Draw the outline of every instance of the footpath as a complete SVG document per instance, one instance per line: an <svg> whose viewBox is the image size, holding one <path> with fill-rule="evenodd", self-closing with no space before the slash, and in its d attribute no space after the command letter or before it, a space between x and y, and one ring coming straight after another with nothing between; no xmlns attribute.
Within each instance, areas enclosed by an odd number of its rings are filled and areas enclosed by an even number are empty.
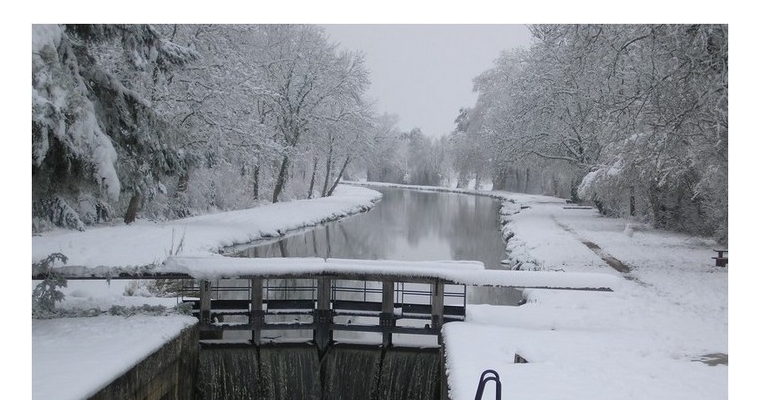
<svg viewBox="0 0 760 400"><path fill-rule="evenodd" d="M631 220L604 218L595 210L568 206L563 199L541 196L501 193L515 204L507 202L502 210L502 220L506 236L512 236L507 245L509 261L517 268L524 270L607 273L625 278L622 287L614 292L524 290L525 304L519 307L471 305L465 322L446 324L444 331L451 398L457 400L474 399L482 371L492 370L499 374L504 399L572 399L601 400L668 399L712 400L728 398L728 268L716 267L713 259L715 244L712 240L654 230ZM495 382L486 384L484 399L494 399Z"/></svg>

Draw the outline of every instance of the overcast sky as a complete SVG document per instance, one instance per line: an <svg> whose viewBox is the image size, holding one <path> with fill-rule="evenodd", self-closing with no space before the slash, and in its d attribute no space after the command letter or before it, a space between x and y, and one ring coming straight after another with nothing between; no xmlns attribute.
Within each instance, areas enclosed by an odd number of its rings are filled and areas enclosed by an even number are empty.
<svg viewBox="0 0 760 400"><path fill-rule="evenodd" d="M404 132L418 126L425 135L438 136L451 132L460 108L473 106L477 97L472 90L472 79L491 66L502 50L528 46L530 42L530 33L525 25L427 25L322 25L332 40L351 50L361 50L365 55L366 65L370 72L372 83L369 93L370 97L376 100L378 113L396 114L400 117L399 128Z"/></svg>

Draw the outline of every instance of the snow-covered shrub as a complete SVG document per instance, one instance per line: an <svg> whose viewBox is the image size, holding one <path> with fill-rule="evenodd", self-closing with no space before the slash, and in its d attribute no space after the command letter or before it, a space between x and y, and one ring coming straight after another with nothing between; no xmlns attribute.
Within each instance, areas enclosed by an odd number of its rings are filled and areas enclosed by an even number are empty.
<svg viewBox="0 0 760 400"><path fill-rule="evenodd" d="M129 282L124 289L123 295L131 297L133 296L142 297L152 297L152 294L148 288L148 282L141 280L135 280Z"/></svg>
<svg viewBox="0 0 760 400"><path fill-rule="evenodd" d="M99 223L111 221L115 216L115 211L107 202L89 195L83 195L78 199L78 203L77 207L79 216L82 222L87 225L94 225Z"/></svg>
<svg viewBox="0 0 760 400"><path fill-rule="evenodd" d="M259 184L259 200L255 199L253 187L253 176L246 170L237 165L224 161L210 167L201 167L195 168L190 171L185 190L177 194L170 204L171 212L179 217L211 212L243 209L252 207L271 196L271 179L267 179L267 174L262 171Z"/></svg>
<svg viewBox="0 0 760 400"><path fill-rule="evenodd" d="M32 268L33 275L44 275L45 277L34 289L32 293L32 313L33 317L43 317L55 312L55 303L64 300L64 294L58 289L67 286L67 281L58 273L54 269L57 260L65 264L67 261L67 257L60 253L53 253L37 263L33 263Z"/></svg>
<svg viewBox="0 0 760 400"><path fill-rule="evenodd" d="M167 308L162 305L157 305L153 306L146 304L140 306L132 306L128 307L119 305L115 305L110 308L108 312L110 315L117 316L121 316L128 317L139 314L149 315L156 316L165 315L167 312Z"/></svg>
<svg viewBox="0 0 760 400"><path fill-rule="evenodd" d="M60 196L54 196L52 197L43 199L33 202L32 207L32 217L41 220L48 221L56 226L83 231L85 230L85 226L78 213ZM38 227L45 227L46 225L42 223L38 223ZM33 224L33 229L35 228Z"/></svg>
<svg viewBox="0 0 760 400"><path fill-rule="evenodd" d="M77 307L71 308L59 308L52 311L39 314L34 316L34 318L42 319L61 318L79 318L94 317L102 315L103 311L98 307L96 307L85 309Z"/></svg>

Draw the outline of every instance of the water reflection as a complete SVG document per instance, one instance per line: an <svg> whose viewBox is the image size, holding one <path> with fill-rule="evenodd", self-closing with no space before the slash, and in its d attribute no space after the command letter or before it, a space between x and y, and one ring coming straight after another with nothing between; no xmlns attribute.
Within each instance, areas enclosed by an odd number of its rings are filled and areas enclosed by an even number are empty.
<svg viewBox="0 0 760 400"><path fill-rule="evenodd" d="M498 219L499 201L488 197L436 192L427 192L390 188L380 188L384 198L369 212L322 226L304 233L284 238L273 243L254 244L231 255L241 257L305 257L408 260L475 260L483 262L488 269L501 269L500 261L506 257L505 248L500 236ZM500 289L479 288L469 294L468 301L472 303L516 304L521 297L519 292Z"/></svg>

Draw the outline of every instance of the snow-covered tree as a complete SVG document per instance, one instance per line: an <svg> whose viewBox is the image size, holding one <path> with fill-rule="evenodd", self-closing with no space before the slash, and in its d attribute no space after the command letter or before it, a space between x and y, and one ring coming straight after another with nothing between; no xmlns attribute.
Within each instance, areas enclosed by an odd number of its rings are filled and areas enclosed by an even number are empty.
<svg viewBox="0 0 760 400"><path fill-rule="evenodd" d="M292 161L298 158L304 136L314 134L318 129L317 125L325 118L329 118L335 106L339 108L341 103L352 97L361 97L368 84L366 72L359 56L348 52L339 53L336 44L329 43L322 28L310 25L265 25L256 27L260 39L258 56L251 61L257 65L259 75L257 92L269 113L267 117L276 134L275 139L282 149L272 196L273 203L279 201L289 177Z"/></svg>
<svg viewBox="0 0 760 400"><path fill-rule="evenodd" d="M398 116L385 113L375 117L373 126L370 131L370 143L368 149L362 157L362 162L367 181L386 182L394 182L398 183L402 182L404 174L404 166L401 153L402 143L402 134L398 128Z"/></svg>
<svg viewBox="0 0 760 400"><path fill-rule="evenodd" d="M34 213L40 229L51 223L81 229L92 223L108 220L127 209L129 222L139 215L152 218L173 218L217 210L251 207L265 199L280 200L287 180L296 182L285 198L305 196L307 190L300 190L307 178L293 175L307 169L306 153L313 153L321 159L320 180L322 192L329 192L340 173L358 153L372 111L363 95L370 82L360 54L338 50L318 27L286 25L96 25L74 26L35 26L33 58L33 183Z"/></svg>
<svg viewBox="0 0 760 400"><path fill-rule="evenodd" d="M177 148L172 146L175 133L153 110L149 99L131 84L136 80L121 80L127 72L150 79L176 66L180 66L196 58L196 53L164 39L151 26L137 25L34 25L32 53L32 193L35 230L51 223L83 230L85 225L113 218L114 209L123 210L130 196L140 196L143 187L154 186L158 175L175 173L183 167ZM123 62L108 64L106 54ZM112 64L118 64L121 70L108 69ZM124 201L123 191L129 193Z"/></svg>
<svg viewBox="0 0 760 400"><path fill-rule="evenodd" d="M476 162L462 163L464 153L489 154L495 188L556 194L570 188L572 196L594 201L604 213L636 215L660 227L716 236L720 240L727 240L727 144L728 140L727 107L727 26L711 25L540 25L530 27L536 40L528 50L502 54L493 67L474 80L479 96L476 105L464 115L461 132L455 132L453 146L459 157L458 169L474 168Z"/></svg>

